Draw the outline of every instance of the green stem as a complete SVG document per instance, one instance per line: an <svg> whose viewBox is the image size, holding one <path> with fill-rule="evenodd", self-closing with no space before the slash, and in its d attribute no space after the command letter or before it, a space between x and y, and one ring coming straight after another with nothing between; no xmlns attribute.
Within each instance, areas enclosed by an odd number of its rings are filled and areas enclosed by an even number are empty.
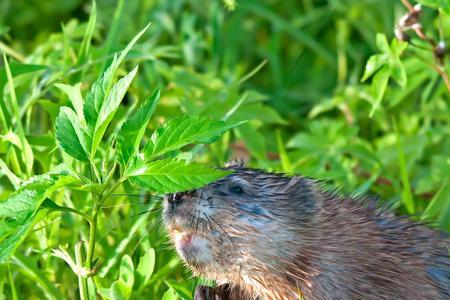
<svg viewBox="0 0 450 300"><path fill-rule="evenodd" d="M94 163L93 159L90 159L91 173L92 174L94 175L96 180L97 180L98 183L102 183L102 181L98 171ZM93 177L92 180L94 179Z"/></svg>
<svg viewBox="0 0 450 300"><path fill-rule="evenodd" d="M94 250L95 248L95 243L97 224L97 218L99 211L101 205L99 204L103 202L101 195L94 205L93 211L92 214L92 224L90 225L89 236L88 248L86 261L85 263L87 268L91 269Z"/></svg>
<svg viewBox="0 0 450 300"><path fill-rule="evenodd" d="M78 280L80 299L83 300L88 300L88 299L87 278L83 277L81 274L77 274ZM75 257L76 263L79 268L81 268L83 264L82 251L82 242L80 242L75 245Z"/></svg>
<svg viewBox="0 0 450 300"><path fill-rule="evenodd" d="M58 206L57 210L70 212L78 215L85 219L89 224L89 226L92 226L93 224L93 219L88 215L81 211L68 207L62 206Z"/></svg>
<svg viewBox="0 0 450 300"><path fill-rule="evenodd" d="M104 194L104 199L102 203L99 205L102 205L104 201L105 200L114 192L116 188L128 178L125 177L123 177L121 178L113 184L111 188L107 190Z"/></svg>

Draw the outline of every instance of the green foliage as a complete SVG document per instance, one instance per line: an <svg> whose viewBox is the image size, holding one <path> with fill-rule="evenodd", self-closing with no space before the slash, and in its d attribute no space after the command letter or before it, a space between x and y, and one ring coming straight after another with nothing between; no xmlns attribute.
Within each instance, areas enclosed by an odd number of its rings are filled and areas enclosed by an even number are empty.
<svg viewBox="0 0 450 300"><path fill-rule="evenodd" d="M124 175L137 185L145 189L162 193L170 193L197 188L221 178L230 172L226 172L217 170L212 170L201 165L192 163L188 164L182 161L177 161L170 159L163 159L144 164L140 161L127 172Z"/></svg>
<svg viewBox="0 0 450 300"><path fill-rule="evenodd" d="M198 117L184 116L169 121L162 126L156 129L150 140L146 145L144 149L144 154L147 160L153 158L182 147L188 144L199 143L210 143L225 131L237 126L241 124L236 122L213 121L207 118L196 116Z"/></svg>
<svg viewBox="0 0 450 300"><path fill-rule="evenodd" d="M43 216L36 213L38 209L47 196L49 196L53 191L62 186L73 183L74 178L63 173L50 173L43 175L38 175L23 183L19 189L5 201L0 203L0 263L5 262L9 255L11 255L17 246L23 241L31 227L35 223L35 219Z"/></svg>
<svg viewBox="0 0 450 300"><path fill-rule="evenodd" d="M197 282L182 265L173 250L168 248L166 233L160 228L161 194L195 188L226 175L224 171L204 165L219 167L232 157L247 157L250 166L306 175L324 180L348 193L375 193L398 214L408 213L450 232L450 122L448 58L436 56L438 41L448 41L450 29L450 5L448 0L417 0L424 6L420 21L424 33L435 45L409 30L410 42L400 42L392 36L401 16L408 11L399 0L268 1L145 0L92 2L83 0L47 1L32 5L26 1L0 1L0 50L4 55L0 76L0 298L57 299L97 298L114 299L189 299Z"/></svg>
<svg viewBox="0 0 450 300"><path fill-rule="evenodd" d="M377 47L382 53L370 57L366 65L365 71L362 80L364 81L375 73L372 83L371 92L373 99L373 104L370 116L371 117L380 104L386 90L390 76L403 88L405 88L407 81L406 71L400 59L401 55L406 48L407 43L393 39L391 45L388 44L386 36L382 34L377 34L376 41Z"/></svg>

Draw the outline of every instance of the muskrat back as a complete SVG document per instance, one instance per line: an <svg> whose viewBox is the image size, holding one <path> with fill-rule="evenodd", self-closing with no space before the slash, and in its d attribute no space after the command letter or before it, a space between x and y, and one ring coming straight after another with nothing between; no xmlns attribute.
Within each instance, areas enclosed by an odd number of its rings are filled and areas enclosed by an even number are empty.
<svg viewBox="0 0 450 300"><path fill-rule="evenodd" d="M197 190L167 195L164 210L165 223L177 251L188 266L198 275L230 286L235 291L240 291L240 298L281 299L450 299L450 275L449 238L445 234L403 217L397 217L388 211L379 209L373 200L344 197L323 190L316 181L302 176L290 176L237 166L229 166L235 173Z"/></svg>

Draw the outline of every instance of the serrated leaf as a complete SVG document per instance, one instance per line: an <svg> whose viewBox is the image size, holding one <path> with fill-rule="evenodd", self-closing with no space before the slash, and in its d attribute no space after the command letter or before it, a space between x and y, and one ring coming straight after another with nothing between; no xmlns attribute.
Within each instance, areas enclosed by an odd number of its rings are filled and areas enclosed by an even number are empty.
<svg viewBox="0 0 450 300"><path fill-rule="evenodd" d="M160 93L159 89L156 89L146 100L142 105L122 126L117 135L116 142L117 140L118 160L122 165L126 165L137 152L141 141L148 123L159 101Z"/></svg>
<svg viewBox="0 0 450 300"><path fill-rule="evenodd" d="M226 131L243 123L244 122L236 122L213 120L205 117L197 116L182 116L168 121L153 133L150 140L144 149L144 155L147 160L180 148L188 144L197 143L209 143L211 142Z"/></svg>
<svg viewBox="0 0 450 300"><path fill-rule="evenodd" d="M86 101L83 109L84 113L88 126L93 130L97 122L98 115L105 99L108 95L111 89L114 77L118 67L128 53L137 41L144 33L148 28L150 24L138 33L121 53L122 54L118 57L115 55L113 60L109 66L102 75L92 86L90 91L86 95Z"/></svg>
<svg viewBox="0 0 450 300"><path fill-rule="evenodd" d="M115 100L111 102L111 98L117 99L119 95L118 94L110 97L110 93L113 93L112 89L114 76L120 64L137 41L149 27L149 24L135 36L132 40L122 52L118 58L115 54L113 61L98 80L92 85L91 89L86 95L86 100L84 104L83 111L89 131L89 135L93 137L92 148L90 152L92 157L94 155L106 128L114 113L109 114L114 111ZM115 92L117 93L121 92L121 89L117 88ZM126 77L134 72L136 70L132 70ZM126 82L122 82L123 85Z"/></svg>
<svg viewBox="0 0 450 300"><path fill-rule="evenodd" d="M138 68L136 67L129 73L118 81L112 88L106 99L103 103L99 112L98 115L93 133L92 143L92 147L90 152L92 157L96 154L95 153L107 127L111 121L128 89L137 72Z"/></svg>
<svg viewBox="0 0 450 300"><path fill-rule="evenodd" d="M92 86L90 90L86 94L86 100L84 104L83 111L87 124L93 133L96 124L99 113L103 103L111 88L115 72L118 66L117 58L115 55L111 64L102 75Z"/></svg>
<svg viewBox="0 0 450 300"><path fill-rule="evenodd" d="M84 162L89 163L89 156L88 152L90 139L85 131L81 126L77 117L74 111L68 107L61 107L60 112L55 122L55 134L58 141L59 146L67 153L78 160Z"/></svg>
<svg viewBox="0 0 450 300"><path fill-rule="evenodd" d="M85 125L85 122L83 110L83 98L81 92L81 83L79 83L73 86L65 84L56 84L54 85L67 95L74 109L81 124Z"/></svg>
<svg viewBox="0 0 450 300"><path fill-rule="evenodd" d="M195 163L187 164L183 161L179 161L170 159L163 159L140 165L139 164L129 173L124 175L129 178L131 182L147 190L162 193L170 193L189 190L199 188L205 185L221 178L231 173L231 171L227 171L212 169L200 164Z"/></svg>
<svg viewBox="0 0 450 300"><path fill-rule="evenodd" d="M62 186L77 181L74 177L70 176L65 173L51 173L33 177L29 180L23 183L17 191L6 200L0 203L0 263L4 262L8 256L12 254L17 247L24 239L27 233L32 226L37 211L42 203L53 191Z"/></svg>

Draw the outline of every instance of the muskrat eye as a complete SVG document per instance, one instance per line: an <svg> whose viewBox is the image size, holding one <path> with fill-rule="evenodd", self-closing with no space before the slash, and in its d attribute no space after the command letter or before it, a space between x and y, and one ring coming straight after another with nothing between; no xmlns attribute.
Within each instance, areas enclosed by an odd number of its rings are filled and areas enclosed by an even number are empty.
<svg viewBox="0 0 450 300"><path fill-rule="evenodd" d="M230 192L236 194L243 194L243 189L239 186L233 186L231 187L230 188Z"/></svg>

